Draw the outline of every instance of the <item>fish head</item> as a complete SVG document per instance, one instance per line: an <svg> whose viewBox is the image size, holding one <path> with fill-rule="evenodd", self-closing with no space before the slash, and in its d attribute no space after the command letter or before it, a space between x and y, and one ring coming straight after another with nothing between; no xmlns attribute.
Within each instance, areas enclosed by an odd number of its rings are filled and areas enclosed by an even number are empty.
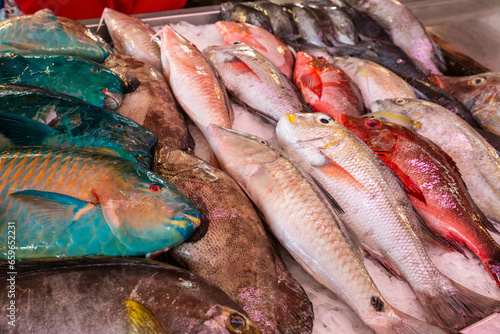
<svg viewBox="0 0 500 334"><path fill-rule="evenodd" d="M98 185L95 194L101 206L104 218L117 238L132 251L143 253L150 253L176 246L187 239L200 224L200 215L198 210L190 200L169 182L150 171L137 164L129 163L116 168L123 170L126 177L117 176L109 177L108 181Z"/></svg>
<svg viewBox="0 0 500 334"><path fill-rule="evenodd" d="M157 143L157 137L152 133L133 121L112 111L89 108L76 111L72 113L66 114L62 117L58 129L62 128L72 136L88 141L89 146L96 147L119 147L123 153L119 156L130 161L138 162L145 166L149 166L152 160L151 151L152 147Z"/></svg>
<svg viewBox="0 0 500 334"><path fill-rule="evenodd" d="M186 53L190 54L197 53L201 53L196 47L195 45L190 42L168 25L165 25L160 32L161 38L161 62L164 76L169 82L170 74L170 61L181 61L186 58Z"/></svg>
<svg viewBox="0 0 500 334"><path fill-rule="evenodd" d="M359 117L343 114L341 116L341 123L374 150L379 151L390 152L392 149L398 138L397 130L399 125L384 122L375 117Z"/></svg>
<svg viewBox="0 0 500 334"><path fill-rule="evenodd" d="M235 334L257 334L261 333L257 326L246 316L243 314L230 308L219 305L217 305L208 310L200 324L196 323L189 327L196 327L189 333L206 334L216 333Z"/></svg>
<svg viewBox="0 0 500 334"><path fill-rule="evenodd" d="M113 41L113 45L115 50L120 54L125 54L127 49L132 41L123 38L123 34L120 33L120 30L127 29L127 26L135 23L134 17L132 17L110 8L105 8L102 14L102 18L108 28L109 35Z"/></svg>
<svg viewBox="0 0 500 334"><path fill-rule="evenodd" d="M211 123L208 127L208 140L218 159L224 169L232 171L231 175L239 182L243 182L250 176L254 174L261 165L274 162L281 156L282 152L275 148L267 141L258 137L242 132L226 128L222 126Z"/></svg>
<svg viewBox="0 0 500 334"><path fill-rule="evenodd" d="M219 21L215 23L215 27L217 31L228 45L236 41L241 41L250 35L249 25L241 21Z"/></svg>
<svg viewBox="0 0 500 334"><path fill-rule="evenodd" d="M439 76L431 76L430 79L433 83L447 91L455 97L470 110L473 111L481 109L490 105L496 105L497 108L500 103L500 75L497 73L480 73L482 74L461 77Z"/></svg>
<svg viewBox="0 0 500 334"><path fill-rule="evenodd" d="M419 119L423 118L430 110L441 107L431 102L417 99L403 98L396 98L392 99L383 99L374 101L370 104L370 108L373 113L369 115L376 116L376 118L393 123L400 124L412 130L418 130L421 126ZM387 118L383 119L380 117L384 116L380 113L386 113ZM364 115L365 118L368 115Z"/></svg>

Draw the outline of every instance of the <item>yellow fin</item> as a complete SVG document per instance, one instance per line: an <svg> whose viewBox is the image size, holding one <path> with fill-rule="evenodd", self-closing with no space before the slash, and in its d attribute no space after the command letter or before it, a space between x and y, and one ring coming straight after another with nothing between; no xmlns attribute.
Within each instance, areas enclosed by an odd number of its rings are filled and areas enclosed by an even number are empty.
<svg viewBox="0 0 500 334"><path fill-rule="evenodd" d="M127 310L127 320L129 324L128 334L167 334L167 332L163 325L159 322L150 310L140 303L133 300L127 299L123 301Z"/></svg>

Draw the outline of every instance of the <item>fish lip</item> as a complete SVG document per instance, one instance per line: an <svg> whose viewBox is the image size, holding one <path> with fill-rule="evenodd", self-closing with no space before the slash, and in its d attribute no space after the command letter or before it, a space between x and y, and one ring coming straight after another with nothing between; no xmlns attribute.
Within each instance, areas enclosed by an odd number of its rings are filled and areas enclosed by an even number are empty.
<svg viewBox="0 0 500 334"><path fill-rule="evenodd" d="M111 110L115 110L122 104L123 100L123 98L121 94L116 92L113 92L106 88L105 88L101 90L105 96L104 103L104 108Z"/></svg>

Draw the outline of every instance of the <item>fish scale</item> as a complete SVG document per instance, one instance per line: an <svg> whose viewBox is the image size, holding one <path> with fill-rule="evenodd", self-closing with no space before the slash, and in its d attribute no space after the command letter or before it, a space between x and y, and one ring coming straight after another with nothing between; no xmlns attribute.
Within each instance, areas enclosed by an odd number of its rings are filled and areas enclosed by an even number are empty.
<svg viewBox="0 0 500 334"><path fill-rule="evenodd" d="M418 327L421 333L444 333L439 329L408 317L385 302L363 265L363 256L359 248L355 246L344 225L333 212L331 207L316 186L278 150L259 138L218 126L209 125L210 143L225 170L239 182L263 214L273 234L301 265L308 272L321 283L333 291L351 307L369 327L377 333L410 333Z"/></svg>
<svg viewBox="0 0 500 334"><path fill-rule="evenodd" d="M172 185L139 165L92 150L33 147L16 147L0 150L0 171L3 181L0 185L0 217L1 235L7 239L7 221L16 222L16 258L64 256L78 256L92 254L125 255L141 255L176 245L188 238L199 223L199 213L192 203ZM5 257L7 244L0 248L0 257ZM156 188L154 193L151 188L154 184Z"/></svg>

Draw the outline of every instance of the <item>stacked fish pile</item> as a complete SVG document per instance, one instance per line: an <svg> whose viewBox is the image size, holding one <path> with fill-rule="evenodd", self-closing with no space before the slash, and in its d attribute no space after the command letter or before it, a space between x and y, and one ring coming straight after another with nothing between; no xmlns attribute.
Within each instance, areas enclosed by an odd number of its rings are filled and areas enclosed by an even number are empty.
<svg viewBox="0 0 500 334"><path fill-rule="evenodd" d="M0 137L0 220L3 241L0 252L5 260L68 257L72 259L18 262L16 308L23 320L15 331L95 332L95 313L103 318L102 332L206 333L313 333L313 307L300 283L288 271L279 256L278 241L309 274L343 300L374 333L454 333L500 309L500 302L463 287L439 271L426 253L426 243L467 254L464 247L473 251L500 287L500 247L488 232L499 233L494 224L500 220L500 159L498 155L497 118L495 73L461 78L442 76L446 63L423 27L405 7L393 0L349 0L280 6L266 1L243 4L226 3L220 8L223 20L212 25L225 43L200 49L168 25L157 34L142 21L106 8L103 14L116 54L99 38L75 22L54 16L49 10L3 22L0 29L2 41ZM365 268L366 253L390 273L406 281L434 323L423 322L390 305ZM157 256L192 272L148 260L83 255ZM255 119L266 139L253 134L247 117ZM8 248L10 225L15 225L16 250ZM7 308L10 296L0 296L0 306ZM41 320L47 309L50 304L50 319ZM13 329L2 323L2 332Z"/></svg>

